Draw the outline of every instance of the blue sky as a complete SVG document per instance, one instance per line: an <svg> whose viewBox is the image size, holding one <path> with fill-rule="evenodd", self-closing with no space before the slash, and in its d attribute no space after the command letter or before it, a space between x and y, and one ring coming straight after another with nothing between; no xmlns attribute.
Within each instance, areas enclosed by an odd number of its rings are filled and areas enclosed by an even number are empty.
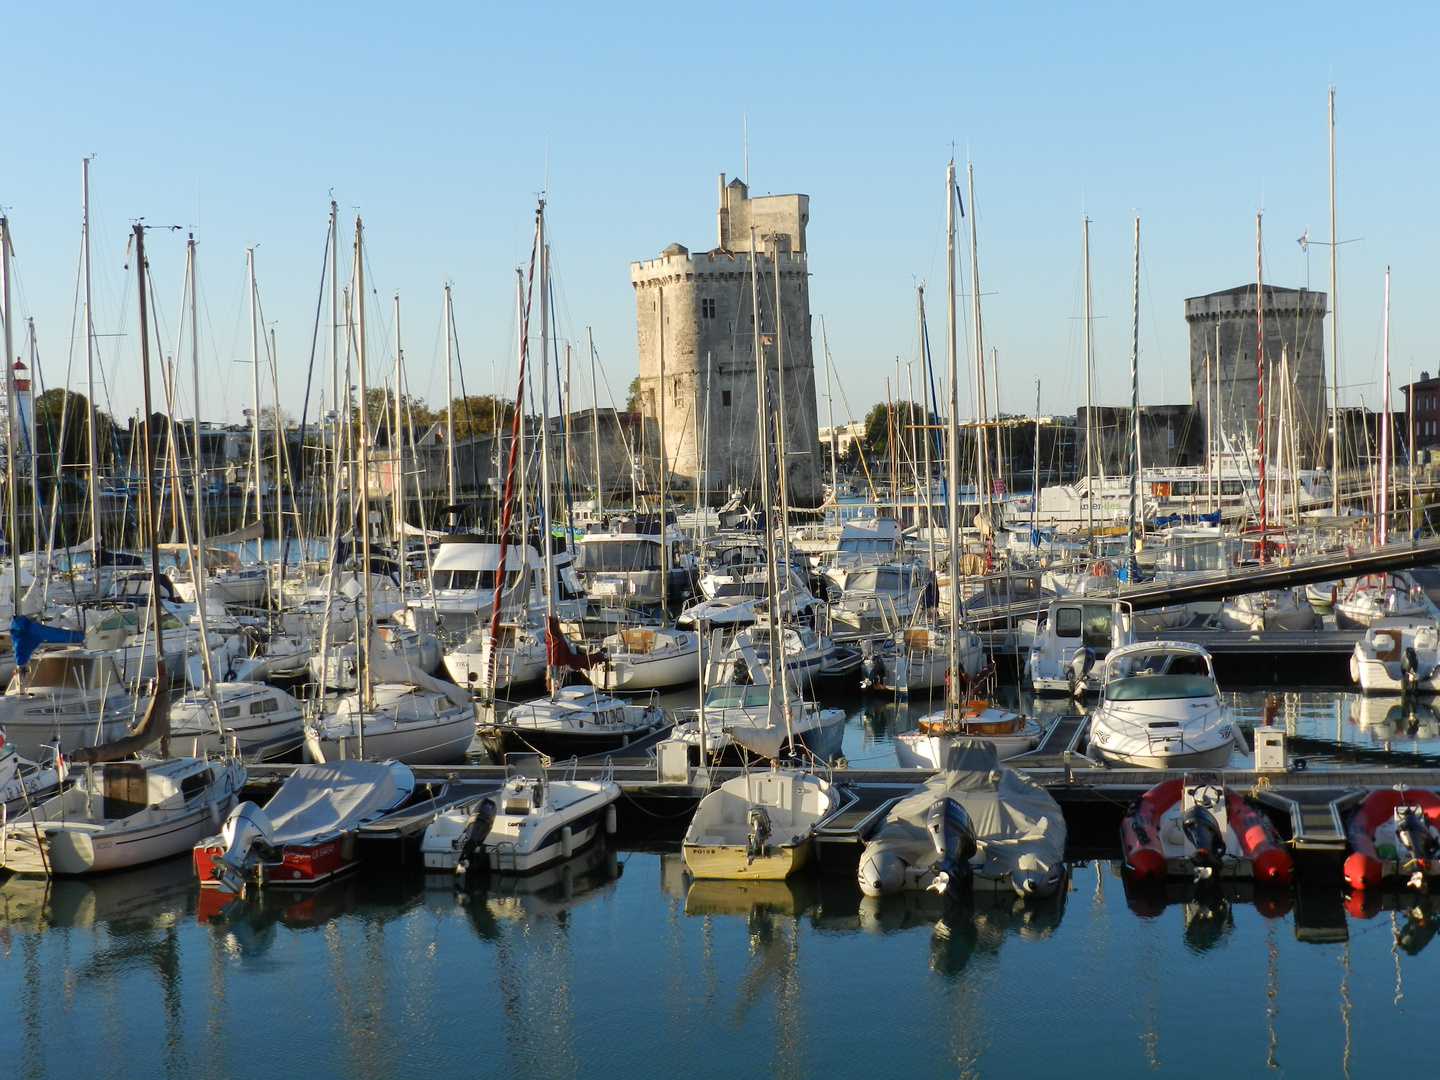
<svg viewBox="0 0 1440 1080"><path fill-rule="evenodd" d="M17 321L34 316L47 386L63 383L71 342L80 219L80 159L91 153L97 331L103 338L110 408L123 417L138 405L133 299L121 266L131 220L195 229L201 245L204 418L238 420L250 393L244 318L244 247L254 245L265 318L276 331L284 407L299 414L331 190L347 219L364 214L372 284L383 301L375 332L389 334L391 294L401 292L410 388L440 402L440 288L453 281L466 385L472 392L512 383L514 267L528 255L535 194L548 190L561 334L582 344L588 325L617 396L636 372L630 264L675 241L700 249L714 243L715 174L743 172L742 117L748 114L751 191L809 193L813 313L825 316L835 366L857 413L883 396L885 374L916 356L914 284L932 281L932 341L943 339L943 168L951 150L975 164L986 342L999 350L1004 408L1031 410L1038 377L1044 410L1069 411L1081 398L1081 215L1091 215L1099 403L1128 401L1131 215L1142 214L1141 358L1144 401L1189 400L1182 299L1254 279L1254 212L1264 207L1266 280L1325 289L1328 253L1296 238L1327 239L1326 85L1338 85L1339 236L1365 238L1341 250L1342 401L1377 400L1383 267L1393 265L1391 353L1396 379L1437 367L1436 177L1437 15L1423 5L670 4L57 4L8 6L1 196L16 240ZM170 333L178 310L184 231L150 235L150 261Z"/></svg>

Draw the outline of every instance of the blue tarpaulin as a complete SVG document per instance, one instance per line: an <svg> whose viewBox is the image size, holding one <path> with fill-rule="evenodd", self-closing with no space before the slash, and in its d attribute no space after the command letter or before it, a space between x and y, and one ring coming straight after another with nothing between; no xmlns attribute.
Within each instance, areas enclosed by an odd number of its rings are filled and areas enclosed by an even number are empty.
<svg viewBox="0 0 1440 1080"><path fill-rule="evenodd" d="M43 643L67 643L71 644L83 642L84 632L68 630L44 624L22 615L12 617L11 632L16 665L23 667L27 664L37 647Z"/></svg>

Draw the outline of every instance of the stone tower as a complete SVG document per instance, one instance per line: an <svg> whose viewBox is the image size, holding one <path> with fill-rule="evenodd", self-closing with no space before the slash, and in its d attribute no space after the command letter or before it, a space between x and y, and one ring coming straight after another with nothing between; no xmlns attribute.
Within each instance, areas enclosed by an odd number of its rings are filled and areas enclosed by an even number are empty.
<svg viewBox="0 0 1440 1080"><path fill-rule="evenodd" d="M658 430L663 408L667 464L672 483L692 489L698 476L705 491L722 500L730 488L759 492L757 374L754 352L751 247L753 228L762 349L771 407L778 414L783 406L789 502L797 506L817 505L822 497L810 324L806 243L808 195L749 197L745 183L719 176L717 247L696 255L677 243L669 246L656 258L631 264L636 299L640 394L639 409L649 422L646 430Z"/></svg>
<svg viewBox="0 0 1440 1080"><path fill-rule="evenodd" d="M1190 328L1190 365L1192 402L1209 432L1210 415L1237 451L1256 444L1258 404L1256 284L1250 284L1184 301L1185 318ZM1264 286L1264 318L1267 412L1271 418L1266 437L1267 457L1274 460L1283 354L1288 357L1288 375L1298 453L1302 467L1323 466L1329 440L1323 331L1327 300L1326 293Z"/></svg>

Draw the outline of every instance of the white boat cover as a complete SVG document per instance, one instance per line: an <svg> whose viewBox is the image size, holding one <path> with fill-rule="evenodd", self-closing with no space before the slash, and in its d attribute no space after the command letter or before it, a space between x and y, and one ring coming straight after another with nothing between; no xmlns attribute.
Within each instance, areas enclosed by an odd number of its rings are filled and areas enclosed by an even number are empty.
<svg viewBox="0 0 1440 1080"><path fill-rule="evenodd" d="M459 706L469 704L471 700L470 691L454 683L439 679L408 663L403 657L391 651L379 634L372 634L370 652L370 674L373 682L406 683L427 691L443 694L452 705Z"/></svg>
<svg viewBox="0 0 1440 1080"><path fill-rule="evenodd" d="M936 775L896 805L866 849L865 859L874 853L890 852L914 868L928 867L938 858L926 825L927 814L937 800L949 796L964 807L984 861L983 875L997 879L1008 873L1015 877L1047 871L1063 863L1067 829L1060 807L1041 785L1010 768L1001 768L993 744L981 739L961 738L953 744L945 772Z"/></svg>
<svg viewBox="0 0 1440 1080"><path fill-rule="evenodd" d="M350 828L375 815L396 808L414 789L414 776L407 767L388 761L377 762L348 760L333 763L300 765L265 807L264 812L272 827L267 840L272 844L297 843Z"/></svg>

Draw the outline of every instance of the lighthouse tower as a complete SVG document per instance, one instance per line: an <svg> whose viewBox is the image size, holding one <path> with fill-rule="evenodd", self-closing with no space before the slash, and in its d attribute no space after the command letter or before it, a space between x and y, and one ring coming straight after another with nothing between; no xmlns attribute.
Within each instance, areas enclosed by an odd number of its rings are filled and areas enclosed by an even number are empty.
<svg viewBox="0 0 1440 1080"><path fill-rule="evenodd" d="M33 406L27 367L18 357L13 363L13 372L16 406L16 425L15 436L20 440L17 444L17 450L29 458L33 455L32 437L33 425Z"/></svg>

